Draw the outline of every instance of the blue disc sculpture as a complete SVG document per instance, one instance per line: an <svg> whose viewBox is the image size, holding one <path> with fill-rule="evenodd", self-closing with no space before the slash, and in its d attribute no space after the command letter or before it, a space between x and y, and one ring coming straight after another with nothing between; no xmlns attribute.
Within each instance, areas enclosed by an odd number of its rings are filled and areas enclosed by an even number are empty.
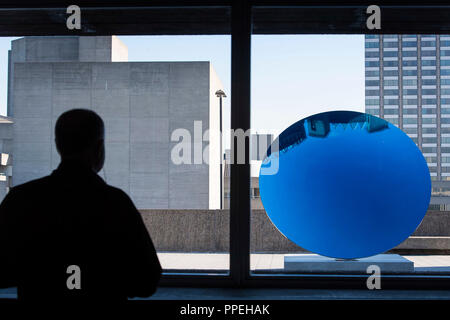
<svg viewBox="0 0 450 320"><path fill-rule="evenodd" d="M347 259L367 257L382 253L398 245L414 232L421 222L428 208L431 192L430 173L425 159L415 143L402 130L380 118L367 114L348 111L334 111L314 115L297 122L282 132L267 150L267 154L261 166L259 178L260 194L265 209L271 221L283 235L306 250L328 257Z"/></svg>

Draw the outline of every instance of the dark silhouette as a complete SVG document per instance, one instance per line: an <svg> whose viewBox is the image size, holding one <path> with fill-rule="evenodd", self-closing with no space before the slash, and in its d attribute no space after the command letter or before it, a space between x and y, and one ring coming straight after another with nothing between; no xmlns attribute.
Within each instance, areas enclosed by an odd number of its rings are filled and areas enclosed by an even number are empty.
<svg viewBox="0 0 450 320"><path fill-rule="evenodd" d="M34 302L44 300L53 302L126 301L127 297L147 297L154 293L161 274L161 268L153 244L139 213L128 196L120 189L107 185L97 174L103 166L105 154L104 143L104 125L102 120L93 110L75 109L62 114L57 121L55 128L55 140L57 149L61 157L61 164L48 176L13 187L0 205L0 287L17 286L19 300ZM79 267L79 272L73 269ZM80 288L74 287L78 283Z"/></svg>

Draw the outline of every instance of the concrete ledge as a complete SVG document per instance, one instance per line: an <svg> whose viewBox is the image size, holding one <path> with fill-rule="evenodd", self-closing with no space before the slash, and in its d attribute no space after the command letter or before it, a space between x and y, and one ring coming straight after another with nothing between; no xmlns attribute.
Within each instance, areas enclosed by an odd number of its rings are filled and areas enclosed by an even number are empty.
<svg viewBox="0 0 450 320"><path fill-rule="evenodd" d="M141 210L142 216L158 251L173 252L229 252L229 210ZM450 212L429 211L421 224L411 237L389 252L391 253L410 254L450 254ZM252 210L251 221L251 253L306 253L307 251L293 243L281 234L276 227L272 224L264 210Z"/></svg>
<svg viewBox="0 0 450 320"><path fill-rule="evenodd" d="M438 253L443 254L450 254L450 237L446 236L411 236L391 251L397 253L409 253L421 254L419 253L428 254Z"/></svg>

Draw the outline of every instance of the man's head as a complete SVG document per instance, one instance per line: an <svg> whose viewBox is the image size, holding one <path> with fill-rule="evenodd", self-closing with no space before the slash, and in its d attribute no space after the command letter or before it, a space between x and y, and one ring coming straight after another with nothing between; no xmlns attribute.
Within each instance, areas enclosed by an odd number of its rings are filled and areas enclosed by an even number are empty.
<svg viewBox="0 0 450 320"><path fill-rule="evenodd" d="M72 109L62 114L58 119L55 126L55 140L57 149L61 157L62 161L71 159L77 161L82 162L90 166L96 172L100 171L103 167L105 155L104 142L104 124L102 119L95 112L85 109Z"/></svg>

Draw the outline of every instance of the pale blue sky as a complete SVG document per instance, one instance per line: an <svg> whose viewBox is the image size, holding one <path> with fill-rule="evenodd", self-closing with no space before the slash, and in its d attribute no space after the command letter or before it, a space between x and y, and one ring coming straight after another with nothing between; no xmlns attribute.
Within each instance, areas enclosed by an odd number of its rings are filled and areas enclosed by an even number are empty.
<svg viewBox="0 0 450 320"><path fill-rule="evenodd" d="M364 111L364 37L359 35L284 35L264 36L252 36L252 127L258 130L281 130L303 117L322 111L342 109ZM231 47L231 36L140 36L126 37L120 36L121 40L129 47L129 61L211 61L229 96L224 101L224 128L229 128ZM7 63L7 54L12 38L0 38L0 114L6 114Z"/></svg>
<svg viewBox="0 0 450 320"><path fill-rule="evenodd" d="M18 38L0 37L0 115L6 115L7 91L7 86L8 64L8 51L11 47L11 41Z"/></svg>

